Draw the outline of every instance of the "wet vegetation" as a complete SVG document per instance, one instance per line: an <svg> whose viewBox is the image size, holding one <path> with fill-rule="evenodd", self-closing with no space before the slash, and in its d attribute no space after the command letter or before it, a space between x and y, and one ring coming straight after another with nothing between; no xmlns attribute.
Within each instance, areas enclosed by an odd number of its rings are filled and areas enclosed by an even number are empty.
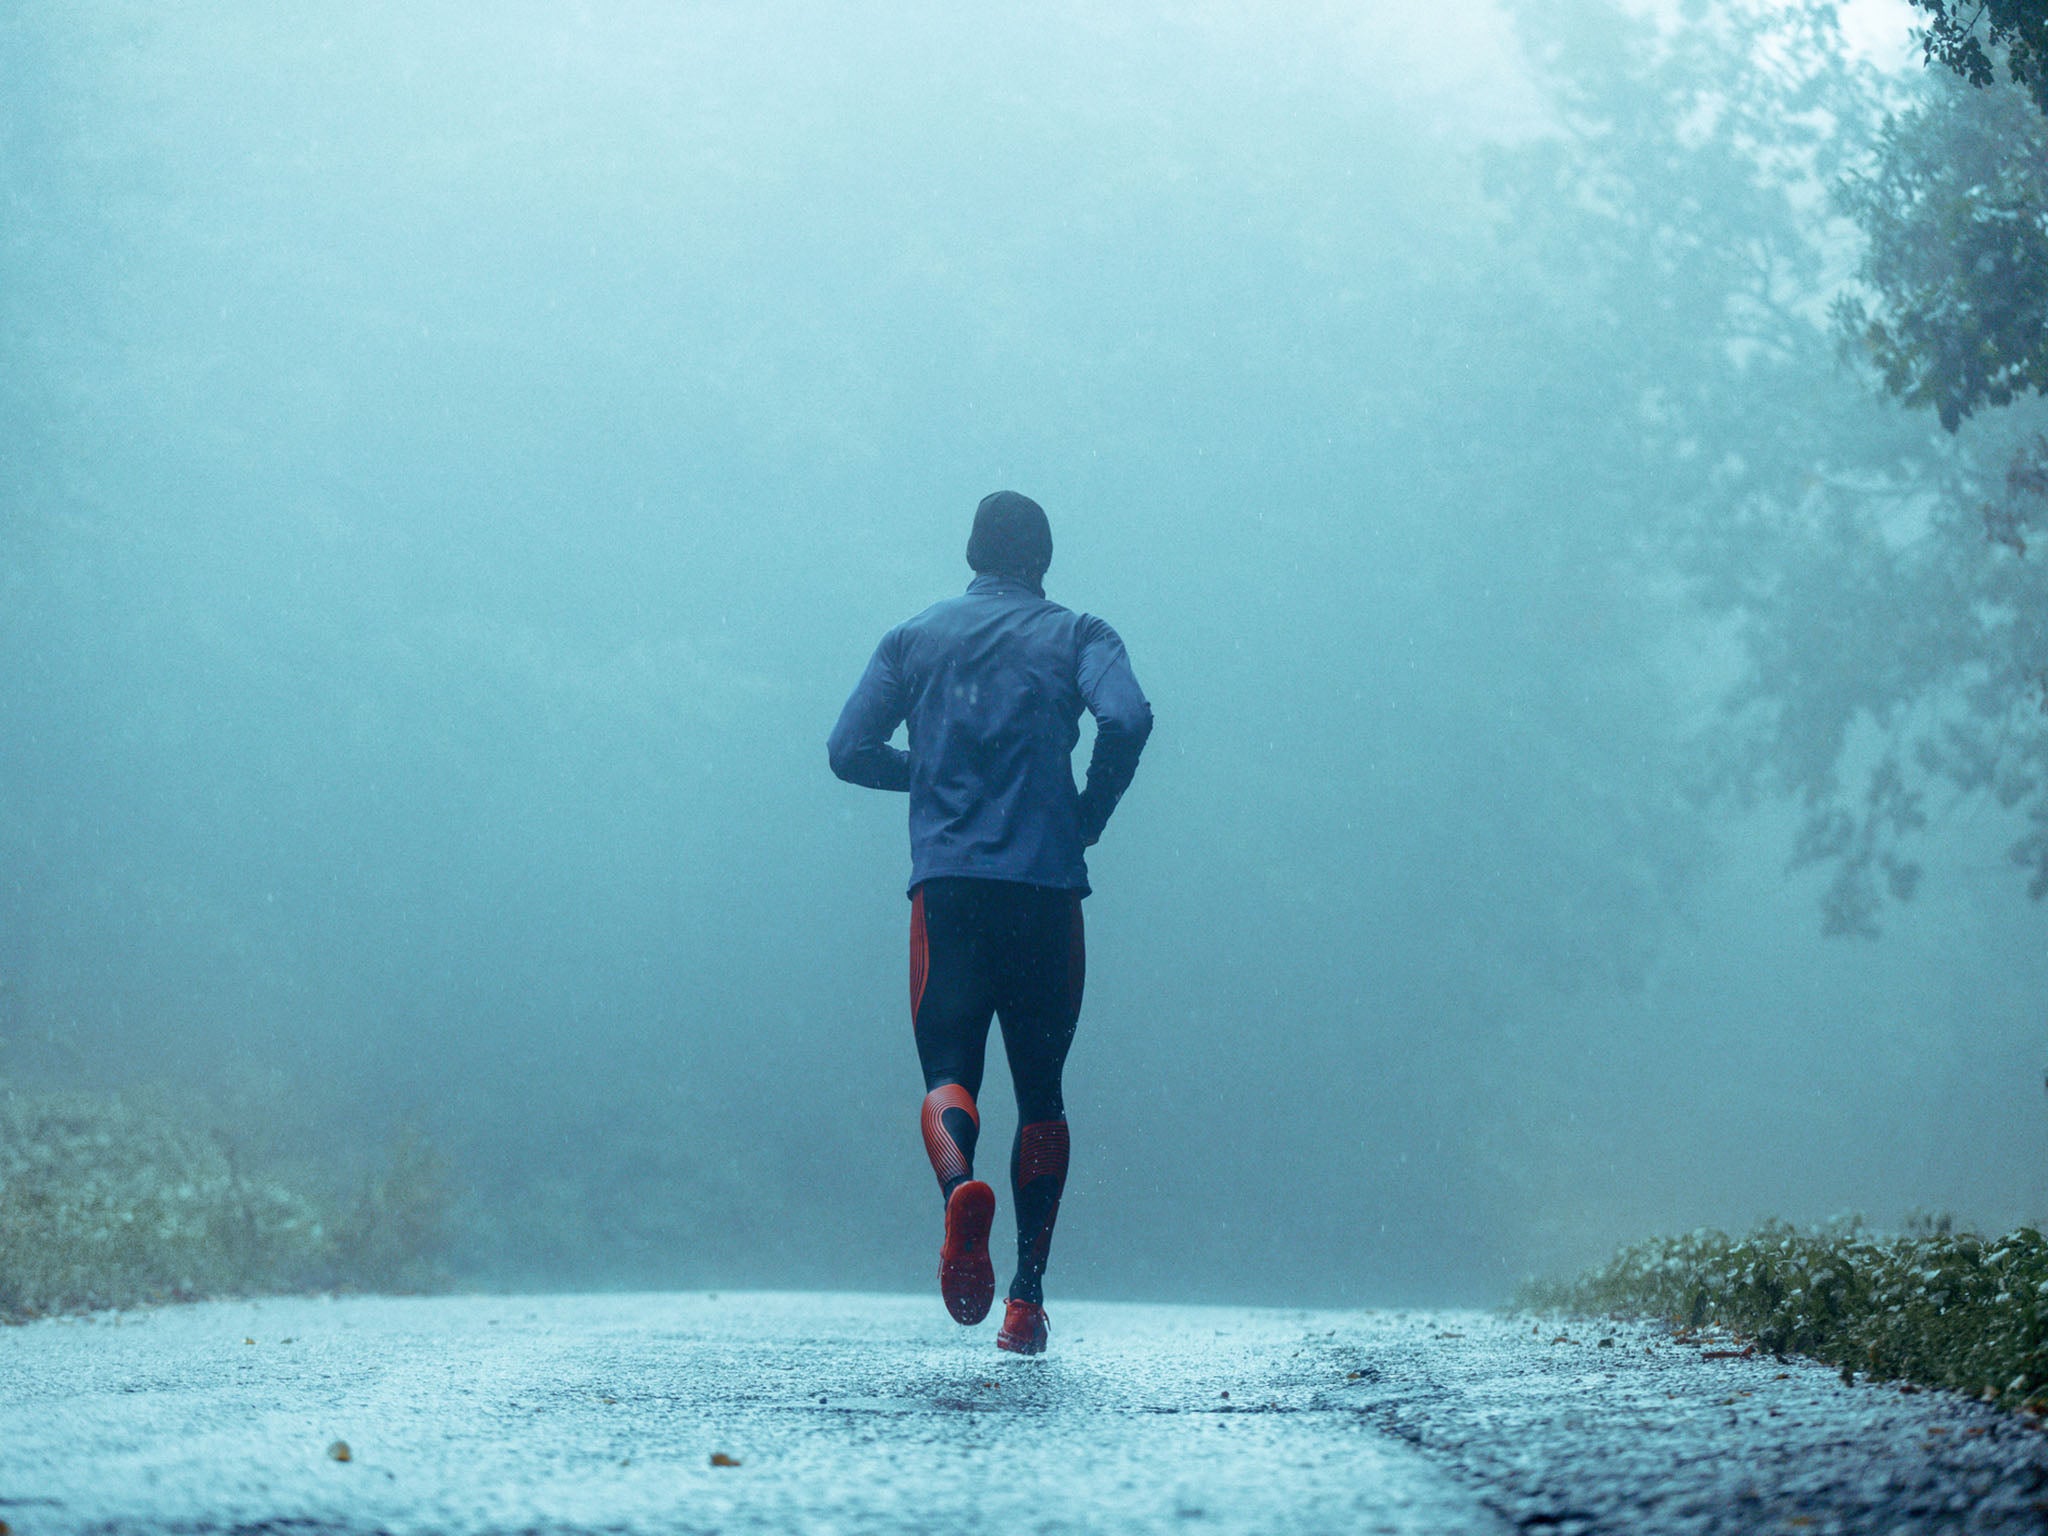
<svg viewBox="0 0 2048 1536"><path fill-rule="evenodd" d="M1710 1229L1623 1246L1608 1262L1569 1281L1526 1286L1517 1301L1533 1308L1660 1319L1685 1329L1723 1327L1773 1353L1805 1355L1871 1378L1974 1393L2033 1413L2048 1410L2048 1239L2031 1225L1995 1238L1958 1230L1947 1219L1910 1223L1907 1232L1878 1235L1855 1221L1805 1229L1770 1221L1741 1237Z"/></svg>
<svg viewBox="0 0 2048 1536"><path fill-rule="evenodd" d="M451 1209L450 1184L441 1162L417 1132L402 1131L374 1169L350 1179L246 1165L232 1138L168 1096L0 1090L0 1321L18 1322L49 1313L225 1295L329 1289L420 1290L444 1281Z"/></svg>

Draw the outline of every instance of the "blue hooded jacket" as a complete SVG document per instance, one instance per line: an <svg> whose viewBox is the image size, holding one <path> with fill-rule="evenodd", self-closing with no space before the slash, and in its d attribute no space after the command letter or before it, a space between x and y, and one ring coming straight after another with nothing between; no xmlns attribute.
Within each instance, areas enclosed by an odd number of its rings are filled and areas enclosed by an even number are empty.
<svg viewBox="0 0 2048 1536"><path fill-rule="evenodd" d="M934 605L885 635L830 735L827 752L839 778L865 787L908 792L913 887L936 876L965 876L1089 891L1083 848L1096 842L1134 772L1153 719L1119 637L1106 622L1047 601L1033 586L1011 575L978 574L964 595ZM1075 789L1071 760L1083 707L1096 719L1097 735L1084 789ZM890 746L889 737L907 720L909 751Z"/></svg>

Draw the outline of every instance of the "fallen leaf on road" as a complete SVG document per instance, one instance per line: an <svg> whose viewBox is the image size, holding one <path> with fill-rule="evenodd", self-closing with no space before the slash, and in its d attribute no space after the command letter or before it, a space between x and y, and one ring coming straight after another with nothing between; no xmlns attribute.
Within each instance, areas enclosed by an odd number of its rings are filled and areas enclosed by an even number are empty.
<svg viewBox="0 0 2048 1536"><path fill-rule="evenodd" d="M724 1452L713 1452L710 1457L710 1465L714 1467L733 1468L741 1465L739 1460Z"/></svg>
<svg viewBox="0 0 2048 1536"><path fill-rule="evenodd" d="M352 1452L348 1443L344 1440L337 1440L328 1446L326 1454L329 1458L338 1462L347 1463L352 1461Z"/></svg>
<svg viewBox="0 0 2048 1536"><path fill-rule="evenodd" d="M1355 1370L1347 1373L1345 1380L1354 1380L1363 1379L1365 1374L1363 1371Z"/></svg>

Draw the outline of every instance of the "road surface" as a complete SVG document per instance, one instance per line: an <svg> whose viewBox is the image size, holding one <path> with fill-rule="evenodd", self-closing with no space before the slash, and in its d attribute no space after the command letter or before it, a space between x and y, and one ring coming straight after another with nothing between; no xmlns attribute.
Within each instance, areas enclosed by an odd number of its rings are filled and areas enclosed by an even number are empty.
<svg viewBox="0 0 2048 1536"><path fill-rule="evenodd" d="M133 1532L949 1532L1417 1532L2048 1531L2048 1436L1975 1402L1841 1381L1830 1369L1761 1357L1714 1361L1654 1330L1465 1313L1333 1312L1074 1304L1053 1307L1053 1353L1026 1361L993 1349L994 1324L959 1330L931 1297L670 1294L589 1296L291 1299L178 1307L0 1329L0 1516L17 1536Z"/></svg>

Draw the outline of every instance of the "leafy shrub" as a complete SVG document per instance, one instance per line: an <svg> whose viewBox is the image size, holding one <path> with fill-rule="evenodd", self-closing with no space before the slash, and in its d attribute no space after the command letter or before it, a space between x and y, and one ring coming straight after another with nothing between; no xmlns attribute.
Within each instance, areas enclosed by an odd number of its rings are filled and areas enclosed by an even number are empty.
<svg viewBox="0 0 2048 1536"><path fill-rule="evenodd" d="M447 1166L416 1127L403 1127L391 1146L385 1166L364 1180L356 1196L332 1223L332 1264L338 1283L355 1288L395 1291L429 1290L446 1281L441 1261L450 1227L453 1200Z"/></svg>
<svg viewBox="0 0 2048 1536"><path fill-rule="evenodd" d="M415 1134L399 1138L387 1170L366 1182L353 1201L289 1186L279 1178L239 1168L231 1142L160 1105L132 1098L78 1093L23 1093L0 1089L0 1320L15 1321L52 1312L218 1295L334 1287L419 1288L434 1281L449 1206L441 1166Z"/></svg>
<svg viewBox="0 0 2048 1536"><path fill-rule="evenodd" d="M1987 1394L2009 1407L2048 1407L2048 1240L2032 1226L1995 1238L1951 1230L1945 1220L1892 1236L1871 1233L1856 1222L1806 1230L1771 1221L1739 1239L1709 1228L1623 1247L1608 1262L1568 1282L1530 1284L1516 1300L1534 1308L1656 1317L1684 1327L1723 1326L1776 1353L1798 1353L1881 1379Z"/></svg>

